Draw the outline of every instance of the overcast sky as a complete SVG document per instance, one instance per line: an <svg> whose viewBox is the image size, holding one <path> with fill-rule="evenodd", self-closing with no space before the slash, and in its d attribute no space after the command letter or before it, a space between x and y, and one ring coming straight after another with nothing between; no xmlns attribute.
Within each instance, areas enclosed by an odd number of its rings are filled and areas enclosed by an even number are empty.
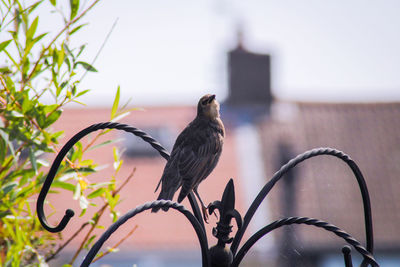
<svg viewBox="0 0 400 267"><path fill-rule="evenodd" d="M238 1L226 0L192 0L104 1L99 3L84 20L91 24L75 36L76 43L88 42L86 58L89 63L96 54L113 24L118 19L112 34L94 65L100 72L85 76L82 87L93 89L83 101L90 104L111 105L114 93L120 84L123 98L133 97L132 105L194 104L200 96L208 92L215 92L220 99L227 97L226 71L226 52L235 47L238 24L244 29L244 44L250 51L272 54L272 85L274 93L279 99L321 101L400 101L400 0L339 0L331 1L309 0L300 1L296 0L277 1L255 0ZM53 26L56 14L40 16L40 23Z"/></svg>

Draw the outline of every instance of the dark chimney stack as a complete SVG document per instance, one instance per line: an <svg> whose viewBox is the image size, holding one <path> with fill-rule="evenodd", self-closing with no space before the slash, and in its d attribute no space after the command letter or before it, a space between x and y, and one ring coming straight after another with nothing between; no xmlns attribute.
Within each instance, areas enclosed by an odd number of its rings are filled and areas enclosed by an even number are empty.
<svg viewBox="0 0 400 267"><path fill-rule="evenodd" d="M227 100L227 104L233 107L256 106L264 106L268 112L272 101L271 86L270 55L266 54L258 54L246 51L243 47L243 45L239 43L238 47L234 50L229 52L228 57L228 72L229 78L228 82L229 90L229 95Z"/></svg>

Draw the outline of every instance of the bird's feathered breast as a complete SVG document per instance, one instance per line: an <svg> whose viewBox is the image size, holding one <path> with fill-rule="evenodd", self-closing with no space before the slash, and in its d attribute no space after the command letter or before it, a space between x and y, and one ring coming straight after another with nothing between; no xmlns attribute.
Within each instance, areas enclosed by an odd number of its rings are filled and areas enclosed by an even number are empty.
<svg viewBox="0 0 400 267"><path fill-rule="evenodd" d="M225 133L224 127L220 119L216 120L209 120L200 118L196 118L186 127L178 137L175 144L174 143L173 152L182 148L190 148L193 152L199 156L210 153L214 153L222 149L223 140Z"/></svg>

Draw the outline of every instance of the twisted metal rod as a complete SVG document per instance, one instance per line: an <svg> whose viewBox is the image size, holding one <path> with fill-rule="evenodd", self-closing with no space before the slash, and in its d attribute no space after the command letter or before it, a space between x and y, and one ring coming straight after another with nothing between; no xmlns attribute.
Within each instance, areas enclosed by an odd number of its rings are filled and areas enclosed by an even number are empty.
<svg viewBox="0 0 400 267"><path fill-rule="evenodd" d="M346 162L353 172L357 180L362 195L364 212L365 226L367 249L370 253L373 253L373 232L370 200L368 190L363 176L360 170L354 161L347 155L341 151L331 148L317 148L305 152L299 155L281 167L280 170L275 173L269 182L267 182L254 200L244 217L242 228L237 231L231 246L231 250L234 256L236 254L238 247L250 221L261 203L273 187L282 177L287 172L298 164L310 158L322 155L328 155L336 157Z"/></svg>
<svg viewBox="0 0 400 267"><path fill-rule="evenodd" d="M123 224L136 215L144 211L157 207L161 208L165 207L172 208L182 213L189 220L196 232L201 247L203 267L210 266L210 257L208 251L208 243L206 235L204 229L200 223L195 216L182 205L176 202L171 201L167 200L156 200L158 201L148 202L131 210L121 217L107 229L89 251L81 265L81 267L87 267L92 261L106 240Z"/></svg>
<svg viewBox="0 0 400 267"><path fill-rule="evenodd" d="M94 124L82 130L76 134L65 144L56 157L52 165L40 192L37 202L37 210L39 221L46 230L50 232L59 232L63 230L74 215L74 211L70 209L67 209L62 219L58 225L54 227L50 226L44 213L44 202L55 176L62 161L68 152L73 146L76 143L85 136L92 132L103 129L116 129L125 131L133 134L141 138L159 152L162 157L168 160L170 156L168 152L159 142L143 131L137 128L128 125L115 122L104 122L95 124ZM188 196L195 215L198 220L202 222L201 215L193 193L190 193Z"/></svg>
<svg viewBox="0 0 400 267"><path fill-rule="evenodd" d="M232 264L232 266L238 266L246 253L258 240L271 231L285 225L298 224L303 224L315 226L329 231L342 238L349 244L353 246L368 262L374 266L379 266L372 254L368 251L354 238L349 234L336 226L327 222L312 218L304 217L290 217L275 221L261 229L252 236L249 239L242 247L236 255Z"/></svg>

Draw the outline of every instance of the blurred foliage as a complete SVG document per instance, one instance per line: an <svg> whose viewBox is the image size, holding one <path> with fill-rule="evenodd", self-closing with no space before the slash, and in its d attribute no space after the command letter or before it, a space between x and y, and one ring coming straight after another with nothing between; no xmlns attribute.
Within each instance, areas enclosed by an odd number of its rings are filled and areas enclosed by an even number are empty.
<svg viewBox="0 0 400 267"><path fill-rule="evenodd" d="M90 221L84 223L69 240L63 240L62 234L50 234L41 227L34 209L36 198L45 179L49 164L46 160L45 153L57 153L59 140L63 133L53 131L51 126L62 116L63 107L72 102L80 102L76 99L90 91L80 89L80 80L77 73L97 71L92 65L79 59L85 50L85 45L70 48L70 40L74 34L83 28L85 24L77 25L80 20L99 0L94 1L85 7L80 5L79 0L70 0L67 12L63 11L54 0L46 1L35 1L1 0L0 7L0 176L0 266L46 266L48 261L54 258L80 232L89 226L89 230L70 263L72 264L81 250L91 246L96 237L93 233L94 228L103 228L99 224L100 216L110 213L114 221L119 217L115 207L119 202L119 191L129 180L133 174L117 189L116 178L122 163L119 150L114 147L114 175L107 181L100 183L91 183L88 176L96 171L97 166L92 160L83 158L85 152L115 142L111 140L98 144L94 141L109 131L100 131L86 146L79 142L70 152L60 167L50 192L71 191L75 200L79 201L82 217L88 207L100 202L104 203L93 216ZM49 32L39 32L40 20L37 13L38 7L47 9L43 12L56 12L62 16L64 24L55 35ZM120 118L127 114L118 110L119 102L119 87L111 113L111 119ZM52 95L52 102L42 100L44 95Z"/></svg>

